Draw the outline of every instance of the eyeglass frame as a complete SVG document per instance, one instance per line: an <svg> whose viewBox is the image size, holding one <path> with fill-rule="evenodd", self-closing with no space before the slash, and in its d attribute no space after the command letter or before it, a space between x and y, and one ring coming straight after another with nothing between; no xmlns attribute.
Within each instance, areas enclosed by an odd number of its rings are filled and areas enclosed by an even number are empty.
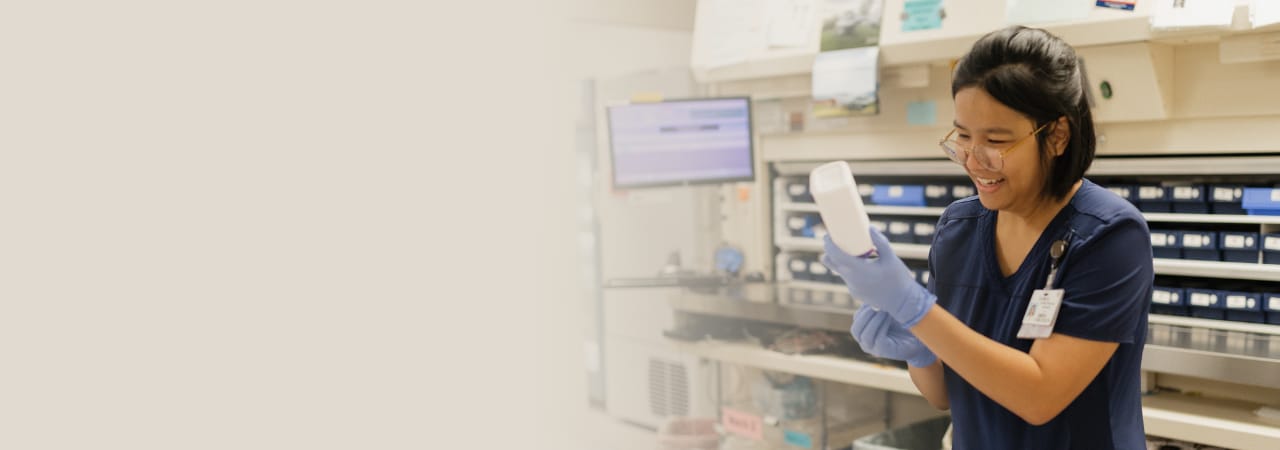
<svg viewBox="0 0 1280 450"><path fill-rule="evenodd" d="M1019 139L1006 149L1001 150L997 150L1001 163L1001 170L1003 170L1005 157L1012 152L1029 138L1037 134L1054 121L1050 121L1043 124L1027 135ZM940 140L938 144L943 149L946 154L951 155L952 153L947 147L946 142L952 141L951 136L957 132L959 128L953 127L951 131ZM957 141L955 141L957 147L965 150L968 156L974 153L973 149L977 147L979 143L975 142L966 149ZM964 165L965 161L957 161L950 157L948 159L960 165ZM983 167L990 170L996 170L984 165ZM966 162L968 157L966 156Z"/></svg>

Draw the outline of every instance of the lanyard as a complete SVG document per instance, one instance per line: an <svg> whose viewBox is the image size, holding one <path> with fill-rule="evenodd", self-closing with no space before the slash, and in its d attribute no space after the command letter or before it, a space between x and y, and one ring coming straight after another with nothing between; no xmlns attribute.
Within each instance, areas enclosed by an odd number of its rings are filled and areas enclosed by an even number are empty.
<svg viewBox="0 0 1280 450"><path fill-rule="evenodd" d="M1053 242L1050 249L1051 263L1051 269L1046 281L1044 290L1049 290L1053 289L1053 283L1062 258L1065 254L1067 245L1066 239L1060 239Z"/></svg>

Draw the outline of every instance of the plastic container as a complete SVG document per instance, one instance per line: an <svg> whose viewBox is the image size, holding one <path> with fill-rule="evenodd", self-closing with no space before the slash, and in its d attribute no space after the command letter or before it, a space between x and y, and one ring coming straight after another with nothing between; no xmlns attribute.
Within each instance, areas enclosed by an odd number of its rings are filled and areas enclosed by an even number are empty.
<svg viewBox="0 0 1280 450"><path fill-rule="evenodd" d="M1265 315L1262 306L1262 295L1251 292L1242 292L1230 291L1225 293L1226 320L1256 323L1265 323Z"/></svg>
<svg viewBox="0 0 1280 450"><path fill-rule="evenodd" d="M847 163L842 161L835 161L815 168L810 174L810 191L818 206L822 220L836 245L848 254L865 257L875 255L875 248L870 236L870 220L865 210L858 188Z"/></svg>
<svg viewBox="0 0 1280 450"><path fill-rule="evenodd" d="M1222 300L1223 296L1221 291L1205 289L1186 289L1187 301L1190 307L1190 313L1192 317L1223 320L1225 319L1225 304Z"/></svg>
<svg viewBox="0 0 1280 450"><path fill-rule="evenodd" d="M1174 230L1150 230L1150 236L1153 249L1153 258L1159 258L1176 259L1182 257L1182 245L1181 232Z"/></svg>
<svg viewBox="0 0 1280 450"><path fill-rule="evenodd" d="M933 207L944 207L949 205L953 201L950 185L931 184L925 185L924 190L926 206Z"/></svg>
<svg viewBox="0 0 1280 450"><path fill-rule="evenodd" d="M923 207L927 205L924 186L918 185L877 185L872 196L873 203L880 205L904 206L913 207Z"/></svg>
<svg viewBox="0 0 1280 450"><path fill-rule="evenodd" d="M1172 203L1172 209L1176 213L1205 214L1209 212L1209 205L1205 198L1205 190L1203 185L1195 184L1190 185L1176 185L1168 187L1169 193L1169 198Z"/></svg>
<svg viewBox="0 0 1280 450"><path fill-rule="evenodd" d="M1137 200L1136 197L1136 186L1124 184L1126 185L1110 185L1106 186L1107 190L1112 192L1129 202L1136 205Z"/></svg>
<svg viewBox="0 0 1280 450"><path fill-rule="evenodd" d="M942 441L950 423L950 417L944 416L863 437L853 441L852 450L940 450L944 447Z"/></svg>
<svg viewBox="0 0 1280 450"><path fill-rule="evenodd" d="M1238 215L1247 214L1242 204L1244 186L1240 185L1213 185L1209 190L1207 197L1213 214L1225 214Z"/></svg>
<svg viewBox="0 0 1280 450"><path fill-rule="evenodd" d="M1222 260L1222 255L1219 249L1216 233L1208 231L1182 231L1182 253L1184 259L1208 261L1218 261Z"/></svg>
<svg viewBox="0 0 1280 450"><path fill-rule="evenodd" d="M1263 262L1266 264L1280 264L1280 233L1269 233L1262 236L1262 244Z"/></svg>
<svg viewBox="0 0 1280 450"><path fill-rule="evenodd" d="M1150 312L1155 314L1159 314L1181 316L1188 316L1188 311L1185 300L1185 291L1181 288L1173 287L1153 286L1152 293L1152 302Z"/></svg>
<svg viewBox="0 0 1280 450"><path fill-rule="evenodd" d="M1257 263L1259 260L1259 233L1253 232L1219 232L1219 246L1222 251L1224 261L1246 263Z"/></svg>
<svg viewBox="0 0 1280 450"><path fill-rule="evenodd" d="M1167 213L1172 211L1172 203L1169 197L1169 191L1163 186L1156 184L1145 184L1138 186L1138 199L1137 206L1143 212Z"/></svg>

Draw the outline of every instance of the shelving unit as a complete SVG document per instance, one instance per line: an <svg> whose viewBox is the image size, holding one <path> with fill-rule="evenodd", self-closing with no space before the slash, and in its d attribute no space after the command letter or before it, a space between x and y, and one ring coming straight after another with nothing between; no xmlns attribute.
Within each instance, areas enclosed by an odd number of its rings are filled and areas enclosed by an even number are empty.
<svg viewBox="0 0 1280 450"><path fill-rule="evenodd" d="M1280 449L1280 425L1254 415L1253 411L1263 405L1246 402L1213 399L1170 393L1160 393L1143 397L1143 411L1147 434L1237 449ZM674 342L681 351L709 359L913 395L920 395L905 370L873 363L831 356L809 355L787 355L742 342L703 341L699 342ZM670 300L672 307L679 312L785 324L836 331L846 331L853 320L847 311L821 311L808 308L756 301L731 300L717 295L688 293ZM1224 367L1233 372L1267 377L1258 371L1280 371L1280 361L1255 358L1236 358L1219 354L1148 345L1145 352L1144 369L1163 369L1161 358L1192 363L1166 368L1177 374L1178 367ZM1201 319L1153 316L1152 322L1186 325L1237 327L1233 324ZM1279 326L1239 327L1243 330L1280 332ZM1197 353L1201 360L1187 359ZM1269 379L1280 381L1280 375Z"/></svg>

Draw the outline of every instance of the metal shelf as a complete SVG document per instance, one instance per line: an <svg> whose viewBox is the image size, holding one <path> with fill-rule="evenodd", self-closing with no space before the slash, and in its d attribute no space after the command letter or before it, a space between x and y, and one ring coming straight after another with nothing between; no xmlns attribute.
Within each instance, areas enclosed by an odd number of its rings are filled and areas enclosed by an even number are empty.
<svg viewBox="0 0 1280 450"><path fill-rule="evenodd" d="M706 341L692 343L673 341L678 351L718 361L807 376L820 379L914 395L920 395L906 370L847 358L821 355L789 355L761 348L752 344L732 342Z"/></svg>
<svg viewBox="0 0 1280 450"><path fill-rule="evenodd" d="M816 291L839 293L848 294L848 289L845 285L841 284L800 280L792 280L779 284L779 287L790 288L798 288Z"/></svg>
<svg viewBox="0 0 1280 450"><path fill-rule="evenodd" d="M1145 432L1152 435L1241 450L1259 450L1280 448L1280 425L1258 417L1252 412L1261 405L1243 402L1195 397L1172 393L1161 393L1143 397L1143 409Z"/></svg>
<svg viewBox="0 0 1280 450"><path fill-rule="evenodd" d="M776 323L808 328L842 332L847 332L852 324L852 311L839 311L832 308L806 307L773 303L763 303L735 300L729 300L719 296L686 292L672 298L668 301L674 310L683 312L741 319L762 322Z"/></svg>
<svg viewBox="0 0 1280 450"><path fill-rule="evenodd" d="M1271 388L1280 388L1280 360L1158 345L1149 344L1144 347L1142 370L1188 376Z"/></svg>
<svg viewBox="0 0 1280 450"><path fill-rule="evenodd" d="M1143 213L1144 216L1148 222L1195 223L1219 223L1242 224L1280 224L1280 216L1229 215L1209 214L1186 214L1164 213Z"/></svg>
<svg viewBox="0 0 1280 450"><path fill-rule="evenodd" d="M816 252L823 252L824 249L822 241L811 238L799 238L787 236L775 237L775 245L784 250L790 250ZM892 243L892 247L897 256L904 259L927 259L928 257L930 246L923 244Z"/></svg>
<svg viewBox="0 0 1280 450"><path fill-rule="evenodd" d="M1192 328L1201 328L1273 335L1280 335L1280 325L1251 323L1223 320L1218 320L1156 314L1150 314L1149 319L1149 324L1158 324L1180 326Z"/></svg>
<svg viewBox="0 0 1280 450"><path fill-rule="evenodd" d="M1252 263L1239 263L1155 258L1153 262L1155 273L1161 275L1169 275L1268 281L1280 281L1280 265L1271 265Z"/></svg>

